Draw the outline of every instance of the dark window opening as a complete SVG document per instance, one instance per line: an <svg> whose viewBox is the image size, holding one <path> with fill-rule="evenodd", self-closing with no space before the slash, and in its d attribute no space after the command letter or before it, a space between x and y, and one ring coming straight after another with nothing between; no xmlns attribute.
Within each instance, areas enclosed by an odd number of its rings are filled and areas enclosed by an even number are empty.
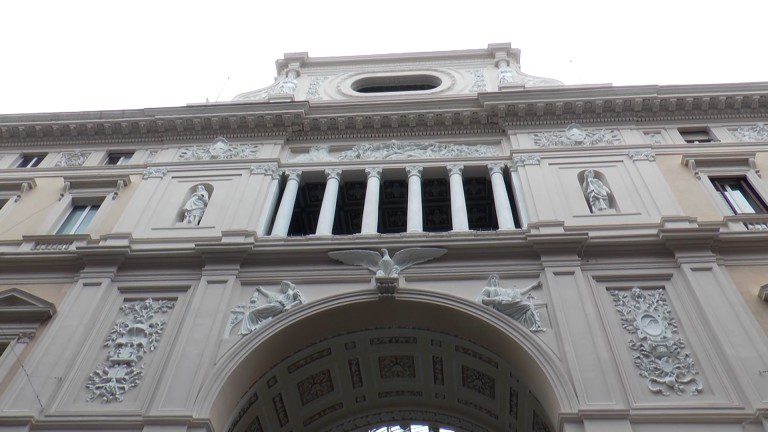
<svg viewBox="0 0 768 432"><path fill-rule="evenodd" d="M469 229L477 231L498 230L498 225L493 197L492 186L490 180L484 177L474 177L472 178L464 178L463 182L465 197L467 207L468 223Z"/></svg>
<svg viewBox="0 0 768 432"><path fill-rule="evenodd" d="M37 155L24 155L21 160L17 166L17 168L33 168L39 166L42 161L45 157L44 153Z"/></svg>
<svg viewBox="0 0 768 432"><path fill-rule="evenodd" d="M365 182L345 182L341 185L338 199L332 234L337 235L348 235L360 233L362 224L362 218L367 187Z"/></svg>
<svg viewBox="0 0 768 432"><path fill-rule="evenodd" d="M294 207L291 221L289 227L288 236L302 236L315 234L316 230L325 188L325 183L305 183L299 187L299 189Z"/></svg>
<svg viewBox="0 0 768 432"><path fill-rule="evenodd" d="M511 179L508 171L505 168L504 173L505 189L510 202L513 218L515 228L519 228L522 226L519 217L519 210L518 210L513 192Z"/></svg>
<svg viewBox="0 0 768 432"><path fill-rule="evenodd" d="M707 128L699 128L695 129L677 129L683 138L686 143L708 143L716 141Z"/></svg>
<svg viewBox="0 0 768 432"><path fill-rule="evenodd" d="M423 229L426 232L446 232L451 230L452 226L449 185L447 179L441 178L427 178L422 181Z"/></svg>
<svg viewBox="0 0 768 432"><path fill-rule="evenodd" d="M361 93L379 93L402 92L422 91L434 89L440 86L442 82L438 77L430 75L400 75L398 76L385 76L369 77L358 80L352 84L352 90Z"/></svg>
<svg viewBox="0 0 768 432"><path fill-rule="evenodd" d="M761 198L753 188L746 177L734 177L730 178L712 178L711 182L727 206L731 209L734 214L763 214L768 213L766 205Z"/></svg>
<svg viewBox="0 0 768 432"><path fill-rule="evenodd" d="M132 157L133 157L133 153L110 153L105 162L105 165L121 165L129 163Z"/></svg>
<svg viewBox="0 0 768 432"><path fill-rule="evenodd" d="M407 200L408 186L406 181L400 180L388 180L382 182L380 197L379 212L378 229L380 233L401 233L407 231Z"/></svg>

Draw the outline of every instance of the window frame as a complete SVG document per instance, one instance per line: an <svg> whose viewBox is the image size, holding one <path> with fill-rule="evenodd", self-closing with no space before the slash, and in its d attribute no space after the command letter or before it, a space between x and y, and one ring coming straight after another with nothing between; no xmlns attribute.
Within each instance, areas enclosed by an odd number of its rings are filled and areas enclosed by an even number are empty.
<svg viewBox="0 0 768 432"><path fill-rule="evenodd" d="M69 210L57 229L56 230L55 235L68 235L85 234L89 227L92 226L97 214L101 207L101 204L92 204L74 204L70 206ZM72 227L71 232L61 232L70 216L78 207L85 207L85 210ZM78 231L94 207L96 208L87 226L85 226L83 232L78 232Z"/></svg>
<svg viewBox="0 0 768 432"><path fill-rule="evenodd" d="M109 152L104 162L104 165L112 166L116 166L129 164L135 155L135 152ZM118 158L116 163L109 163L111 159L117 157Z"/></svg>
<svg viewBox="0 0 768 432"><path fill-rule="evenodd" d="M28 169L35 168L39 167L42 162L48 154L22 154L20 160L16 163L15 168L22 169ZM29 158L31 158L31 162L29 164L22 166L23 162Z"/></svg>
<svg viewBox="0 0 768 432"><path fill-rule="evenodd" d="M765 202L755 189L746 175L741 176L709 176L709 179L715 189L729 206L734 215L753 214L768 214L768 207ZM729 184L722 184L724 180L735 181L739 182L741 186L748 196L748 204L752 207L753 212L747 212L741 211L740 207L727 193L732 191ZM758 208L754 208L750 200L756 204ZM725 188L729 189L726 192Z"/></svg>

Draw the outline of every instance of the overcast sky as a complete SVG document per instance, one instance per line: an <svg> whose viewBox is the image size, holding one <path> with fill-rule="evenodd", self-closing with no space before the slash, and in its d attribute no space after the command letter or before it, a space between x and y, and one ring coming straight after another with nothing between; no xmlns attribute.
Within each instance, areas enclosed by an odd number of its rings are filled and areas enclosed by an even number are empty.
<svg viewBox="0 0 768 432"><path fill-rule="evenodd" d="M269 85L275 74L274 61L286 52L308 51L311 56L326 56L481 48L492 42L508 42L522 50L522 70L528 73L555 78L568 84L611 83L618 85L768 81L768 57L766 53L768 1L616 1L447 1L392 0L382 1L205 1L136 0L126 1L68 1L3 0L0 6L0 113L100 110L184 105L188 103L231 99L235 94Z"/></svg>

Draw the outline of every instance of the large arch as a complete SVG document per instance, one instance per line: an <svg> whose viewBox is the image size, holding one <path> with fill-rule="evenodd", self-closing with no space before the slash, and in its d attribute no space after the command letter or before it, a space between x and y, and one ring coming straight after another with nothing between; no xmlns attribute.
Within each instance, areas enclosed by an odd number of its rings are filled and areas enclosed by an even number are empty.
<svg viewBox="0 0 768 432"><path fill-rule="evenodd" d="M249 397L255 383L267 375L272 368L296 353L321 341L366 329L419 329L442 333L469 341L493 353L514 368L513 374L525 380L525 384L535 396L549 422L558 425L561 414L574 414L578 405L576 395L568 375L556 354L526 328L501 314L471 301L444 293L420 290L400 289L395 298L381 298L374 290L346 293L316 300L278 317L259 331L243 338L230 348L218 361L201 389L196 402L196 416L208 418L217 432L226 431L238 409L243 410L243 398Z"/></svg>

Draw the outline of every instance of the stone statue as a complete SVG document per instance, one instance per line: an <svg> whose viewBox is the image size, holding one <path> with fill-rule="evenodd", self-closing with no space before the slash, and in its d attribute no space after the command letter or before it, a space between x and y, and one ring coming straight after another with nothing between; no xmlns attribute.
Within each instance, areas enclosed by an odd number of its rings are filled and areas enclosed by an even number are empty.
<svg viewBox="0 0 768 432"><path fill-rule="evenodd" d="M498 68L498 73L499 85L516 84L516 75L511 67L505 62L504 64L500 64Z"/></svg>
<svg viewBox="0 0 768 432"><path fill-rule="evenodd" d="M542 286L542 283L539 281L523 289L507 289L501 287L498 275L492 274L489 278L486 286L481 293L477 300L481 304L491 307L526 326L531 332L537 332L546 330L541 325L540 318L532 302L534 296L522 297L534 289Z"/></svg>
<svg viewBox="0 0 768 432"><path fill-rule="evenodd" d="M230 319L224 336L229 336L233 328L239 323L241 323L239 335L246 335L256 330L264 324L285 311L296 307L304 303L304 299L294 284L288 281L281 281L280 293L275 293L267 291L259 286L246 304L237 305L230 313ZM267 304L259 304L259 293L267 298Z"/></svg>
<svg viewBox="0 0 768 432"><path fill-rule="evenodd" d="M209 202L209 195L203 184L199 184L195 186L195 191L183 206L184 214L183 222L192 225L198 225L203 216Z"/></svg>
<svg viewBox="0 0 768 432"><path fill-rule="evenodd" d="M611 191L602 181L595 177L595 172L592 168L585 171L582 187L583 192L592 213L604 212L611 209L609 195Z"/></svg>
<svg viewBox="0 0 768 432"><path fill-rule="evenodd" d="M285 77L280 80L274 88L272 94L288 94L293 95L296 89L297 85L297 77L298 79L297 71L293 69L289 69L287 72Z"/></svg>
<svg viewBox="0 0 768 432"><path fill-rule="evenodd" d="M333 259L349 265L353 265L366 267L378 277L397 277L401 271L413 265L437 258L445 254L448 250L440 248L408 248L395 253L393 257L389 256L387 249L381 249L382 253L365 250L353 250L329 252L328 255Z"/></svg>

